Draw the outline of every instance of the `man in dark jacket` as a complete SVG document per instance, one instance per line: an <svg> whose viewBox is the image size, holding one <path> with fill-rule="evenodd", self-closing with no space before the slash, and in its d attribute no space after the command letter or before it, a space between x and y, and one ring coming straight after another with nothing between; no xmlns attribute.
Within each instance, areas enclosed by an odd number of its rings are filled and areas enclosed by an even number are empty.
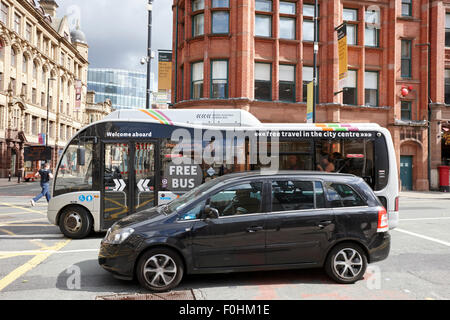
<svg viewBox="0 0 450 320"><path fill-rule="evenodd" d="M42 189L41 193L34 198L30 200L32 206L35 206L35 204L41 197L45 196L48 203L50 200L50 192L49 187L50 183L49 183L53 176L52 172L50 171L50 167L49 163L45 163L44 168L39 170L35 175L36 177L39 176L41 177L40 185Z"/></svg>

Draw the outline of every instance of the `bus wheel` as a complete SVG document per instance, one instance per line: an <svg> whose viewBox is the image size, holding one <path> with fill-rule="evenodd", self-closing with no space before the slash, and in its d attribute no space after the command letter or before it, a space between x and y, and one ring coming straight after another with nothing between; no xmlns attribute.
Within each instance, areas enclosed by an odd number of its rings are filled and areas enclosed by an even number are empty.
<svg viewBox="0 0 450 320"><path fill-rule="evenodd" d="M72 206L67 208L63 211L59 220L59 226L61 231L66 237L76 239L80 239L86 237L91 231L93 223L91 215L87 211L87 210L81 207Z"/></svg>

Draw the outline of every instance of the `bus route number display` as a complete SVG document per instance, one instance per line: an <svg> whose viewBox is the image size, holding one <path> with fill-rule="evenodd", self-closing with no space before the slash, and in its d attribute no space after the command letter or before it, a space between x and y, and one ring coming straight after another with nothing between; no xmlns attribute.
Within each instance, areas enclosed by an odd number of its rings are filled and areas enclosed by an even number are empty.
<svg viewBox="0 0 450 320"><path fill-rule="evenodd" d="M181 191L187 191L201 184L203 176L201 168L198 164L178 164L170 163L165 170L165 179L167 179L167 189L174 192Z"/></svg>

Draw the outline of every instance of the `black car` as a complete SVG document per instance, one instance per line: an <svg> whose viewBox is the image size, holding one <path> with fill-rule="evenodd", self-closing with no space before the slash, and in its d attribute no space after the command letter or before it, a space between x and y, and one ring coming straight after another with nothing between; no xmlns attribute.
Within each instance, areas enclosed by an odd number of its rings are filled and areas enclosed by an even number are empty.
<svg viewBox="0 0 450 320"><path fill-rule="evenodd" d="M248 172L226 175L210 181L194 189L168 204L134 214L117 222L102 241L99 260L101 266L119 278L128 279L136 277L143 286L153 291L168 291L178 285L184 274L221 273L244 271L323 267L331 278L340 283L353 283L363 277L367 264L387 258L390 248L390 240L386 210L363 179L352 175L311 172L290 171L273 174L257 172Z"/></svg>

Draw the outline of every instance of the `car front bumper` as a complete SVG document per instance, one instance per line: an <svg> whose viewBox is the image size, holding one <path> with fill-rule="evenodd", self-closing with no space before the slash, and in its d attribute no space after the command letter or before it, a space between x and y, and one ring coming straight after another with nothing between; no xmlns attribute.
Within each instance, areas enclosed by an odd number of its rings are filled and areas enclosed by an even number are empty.
<svg viewBox="0 0 450 320"><path fill-rule="evenodd" d="M123 244L115 245L107 243L102 241L98 257L98 261L101 267L110 272L117 278L125 280L132 280L134 277L134 268L138 254L134 249L127 246Z"/></svg>

